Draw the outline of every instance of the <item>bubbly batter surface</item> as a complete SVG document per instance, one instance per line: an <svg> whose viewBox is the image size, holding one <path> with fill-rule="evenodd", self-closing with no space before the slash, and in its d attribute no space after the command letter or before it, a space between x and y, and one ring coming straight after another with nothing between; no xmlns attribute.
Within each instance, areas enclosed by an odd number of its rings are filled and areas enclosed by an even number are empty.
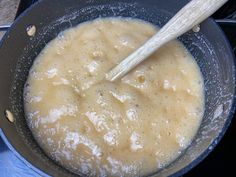
<svg viewBox="0 0 236 177"><path fill-rule="evenodd" d="M156 27L148 23L134 19L118 18L106 18L84 23L63 32L55 39L50 42L36 59L30 71L24 92L25 110L28 124L35 138L44 151L52 158L65 167L73 172L91 176L139 176L149 174L156 171L176 158L190 143L200 125L204 109L203 81L198 67L193 58L177 40L171 42L159 50L123 78L115 82L105 81L105 74L123 59L125 58L157 32Z"/></svg>

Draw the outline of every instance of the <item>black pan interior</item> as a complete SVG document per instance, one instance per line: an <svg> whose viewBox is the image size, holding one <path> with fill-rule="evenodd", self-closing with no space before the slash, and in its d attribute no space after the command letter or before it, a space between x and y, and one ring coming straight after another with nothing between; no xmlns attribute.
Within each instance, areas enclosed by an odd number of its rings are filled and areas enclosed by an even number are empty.
<svg viewBox="0 0 236 177"><path fill-rule="evenodd" d="M0 119L0 125L6 137L11 145L29 162L37 168L50 175L55 176L75 176L74 174L64 169L48 158L35 141L26 123L23 106L23 92L24 84L27 78L29 70L33 62L36 57L49 41L56 37L60 32L66 29L77 25L82 22L94 19L100 17L107 17L118 16L138 18L148 21L160 27L164 25L173 14L186 4L187 0L176 1L168 0L132 0L128 1L122 0L70 0L57 2L57 0L43 0L38 3L32 8L21 16L6 35L0 47L0 94L1 98L0 105L0 113L3 113L6 108L12 111L15 117L14 125L1 116ZM222 32L212 20L208 19L201 25L201 29L199 33L190 32L181 37L180 39L195 58L203 74L205 85L206 108L202 124L196 137L189 148L174 162L163 170L158 173L158 175L165 176L173 174L180 175L189 170L205 157L210 152L220 139L230 122L234 109L235 79L235 66L232 53L228 44ZM29 37L26 32L26 28L30 25L35 25L37 29L35 37Z"/></svg>

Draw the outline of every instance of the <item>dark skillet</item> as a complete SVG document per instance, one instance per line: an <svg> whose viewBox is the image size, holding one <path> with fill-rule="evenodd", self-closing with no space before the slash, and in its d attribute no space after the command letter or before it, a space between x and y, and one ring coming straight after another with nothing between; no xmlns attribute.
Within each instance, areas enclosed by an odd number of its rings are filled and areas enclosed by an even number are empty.
<svg viewBox="0 0 236 177"><path fill-rule="evenodd" d="M43 0L36 4L20 16L6 34L0 45L0 112L2 115L0 118L0 133L5 142L18 157L42 176L48 176L46 175L65 177L75 175L63 168L47 157L37 144L34 139L25 121L23 105L23 87L28 75L28 72L35 58L45 46L48 42L57 36L59 32L85 21L91 20L99 17L122 16L139 18L148 21L161 27L166 23L171 16L187 3L187 0L180 0L176 1L170 0L109 0ZM209 154L221 138L229 125L235 108L235 67L234 58L228 42L220 29L212 19L208 19L201 25L201 29L199 33L190 32L181 37L180 39L195 58L203 74L205 85L205 91L206 107L203 121L197 135L187 150L176 160L171 164L155 175L160 176L167 176L171 175L176 176L182 175L195 166ZM15 120L12 124L3 116L6 109L10 110L14 115ZM35 36L31 37L27 35L26 28L30 25L34 25L37 29Z"/></svg>

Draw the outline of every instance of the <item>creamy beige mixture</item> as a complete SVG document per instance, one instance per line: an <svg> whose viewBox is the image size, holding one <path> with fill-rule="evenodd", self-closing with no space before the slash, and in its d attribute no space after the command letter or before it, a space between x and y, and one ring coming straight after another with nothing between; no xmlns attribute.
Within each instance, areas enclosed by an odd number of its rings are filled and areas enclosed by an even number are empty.
<svg viewBox="0 0 236 177"><path fill-rule="evenodd" d="M198 67L193 58L186 50L180 42L174 41L159 50L123 78L115 82L105 81L105 74L158 31L153 25L139 20L120 18L106 18L84 23L74 28L69 29L60 34L57 38L50 42L36 59L31 69L25 89L25 110L29 126L38 143L47 154L68 169L76 173L86 174L92 176L133 176L149 174L156 171L176 158L189 144L196 133L202 118L204 106L203 81Z"/></svg>

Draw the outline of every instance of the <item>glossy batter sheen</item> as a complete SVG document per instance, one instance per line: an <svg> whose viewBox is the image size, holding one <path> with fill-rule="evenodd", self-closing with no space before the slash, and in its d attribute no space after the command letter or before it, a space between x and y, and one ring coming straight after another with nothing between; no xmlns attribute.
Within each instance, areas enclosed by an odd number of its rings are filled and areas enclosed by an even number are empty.
<svg viewBox="0 0 236 177"><path fill-rule="evenodd" d="M106 73L154 34L158 30L152 25L143 21L118 18L106 18L84 23L74 28L69 29L62 33L55 39L49 43L36 59L31 69L25 89L24 95L25 101L25 109L28 124L39 144L49 156L68 169L76 173L80 173L92 176L133 176L149 174L156 171L176 158L189 144L196 133L202 118L204 107L203 81L198 67L191 55L185 49L180 42L174 41L159 50L148 59L137 67L122 79L115 82L109 82L104 79Z"/></svg>

